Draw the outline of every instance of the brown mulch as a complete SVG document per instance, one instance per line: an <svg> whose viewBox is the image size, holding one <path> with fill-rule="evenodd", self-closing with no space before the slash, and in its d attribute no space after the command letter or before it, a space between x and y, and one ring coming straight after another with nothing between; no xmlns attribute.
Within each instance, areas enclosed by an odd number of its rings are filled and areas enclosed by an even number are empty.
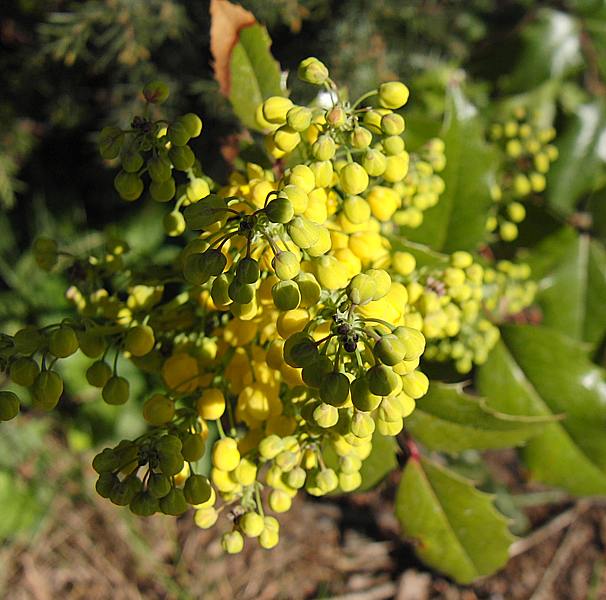
<svg viewBox="0 0 606 600"><path fill-rule="evenodd" d="M0 597L12 600L133 600L137 599L286 600L329 598L336 600L478 600L606 600L606 507L603 502L583 500L527 510L533 532L512 546L513 557L504 570L471 586L460 586L428 570L415 559L411 546L400 540L398 528L390 505L394 482L386 482L379 490L345 499L297 500L289 514L281 516L281 542L277 549L268 552L249 542L241 555L225 557L220 548L218 530L202 531L195 527L189 514L178 520L166 516L142 520L96 496L93 490L93 473L87 472L85 489L57 493L41 527L31 539L21 539L0 547Z"/></svg>

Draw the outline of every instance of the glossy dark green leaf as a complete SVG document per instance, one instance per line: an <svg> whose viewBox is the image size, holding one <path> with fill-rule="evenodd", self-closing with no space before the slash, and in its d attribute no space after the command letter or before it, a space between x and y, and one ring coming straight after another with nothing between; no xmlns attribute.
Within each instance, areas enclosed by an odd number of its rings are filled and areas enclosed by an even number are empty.
<svg viewBox="0 0 606 600"><path fill-rule="evenodd" d="M580 25L574 17L566 13L549 9L538 10L535 17L527 23L521 31L520 38L515 46L518 53L514 68L502 82L503 89L509 92L524 92L549 79L560 79L581 68L584 62L580 46Z"/></svg>
<svg viewBox="0 0 606 600"><path fill-rule="evenodd" d="M517 446L525 443L528 439L541 432L546 423L542 418L509 415L495 411L486 406L483 400L465 393L460 384L451 385L439 383L432 383L427 394L417 401L416 409L406 420L407 429L415 439L431 450L442 451L454 454L470 449L482 450Z"/></svg>
<svg viewBox="0 0 606 600"><path fill-rule="evenodd" d="M365 491L374 487L384 479L390 472L396 468L398 464L396 455L397 449L397 443L393 437L384 436L375 431L372 442L373 444L370 455L363 461L360 473L362 477L362 483L357 491Z"/></svg>
<svg viewBox="0 0 606 600"><path fill-rule="evenodd" d="M236 114L244 125L253 129L258 129L255 118L255 110L267 97L284 95L281 86L281 75L280 68L270 51L271 40L264 26L255 24L241 30L239 40L233 49L230 64L231 85L229 99Z"/></svg>
<svg viewBox="0 0 606 600"><path fill-rule="evenodd" d="M502 340L492 351L487 362L478 371L477 386L492 408L509 414L528 415L562 415L563 420L546 425L542 433L529 440L522 453L533 478L548 484L564 488L576 495L606 494L606 382L604 371L590 362L579 343L551 328L526 326L509 326L502 329Z"/></svg>
<svg viewBox="0 0 606 600"><path fill-rule="evenodd" d="M549 203L556 210L564 214L573 212L578 202L583 196L596 188L599 178L604 171L604 162L606 158L606 107L602 101L597 100L579 106L573 116L571 116L564 130L559 134L556 142L559 152L559 156L548 173L546 196Z"/></svg>
<svg viewBox="0 0 606 600"><path fill-rule="evenodd" d="M566 227L545 239L537 246L528 261L532 269L533 277L539 281L538 301L542 309L544 325L558 330L578 340L585 341L595 345L603 339L606 328L606 254L602 245L587 235L579 235L574 229Z"/></svg>
<svg viewBox="0 0 606 600"><path fill-rule="evenodd" d="M441 175L445 183L445 189L438 204L425 212L423 224L417 229L404 228L404 236L413 241L426 244L436 251L449 252L456 250L474 250L484 238L486 214L491 203L490 186L496 161L495 151L485 144L483 127L476 109L464 96L460 88L453 85L449 90L446 120L442 137L445 143L446 167Z"/></svg>
<svg viewBox="0 0 606 600"><path fill-rule="evenodd" d="M469 583L478 578L492 573L505 564L508 558L508 549L514 538L508 530L506 518L494 508L491 495L478 491L472 483L449 470L425 458L413 456L405 466L396 499L396 515L402 527L403 535L416 541L416 552L424 562L436 569L445 573L461 583Z"/></svg>

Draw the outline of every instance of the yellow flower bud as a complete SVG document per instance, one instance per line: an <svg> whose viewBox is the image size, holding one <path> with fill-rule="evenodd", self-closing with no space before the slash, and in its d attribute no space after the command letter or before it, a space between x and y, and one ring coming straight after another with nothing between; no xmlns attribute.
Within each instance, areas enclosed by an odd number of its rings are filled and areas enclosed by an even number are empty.
<svg viewBox="0 0 606 600"><path fill-rule="evenodd" d="M264 101L262 110L263 116L269 123L276 124L282 124L286 122L286 116L288 112L293 106L293 104L291 100L287 98L279 96L273 96Z"/></svg>
<svg viewBox="0 0 606 600"><path fill-rule="evenodd" d="M287 111L286 120L288 126L295 131L302 132L306 130L311 124L312 116L312 112L309 108L301 106L294 106Z"/></svg>
<svg viewBox="0 0 606 600"><path fill-rule="evenodd" d="M301 141L300 133L286 125L281 127L273 133L273 140L276 147L286 153L292 152Z"/></svg>
<svg viewBox="0 0 606 600"><path fill-rule="evenodd" d="M327 68L321 61L314 57L309 57L301 62L298 67L298 77L303 81L316 85L321 85L328 79L329 73Z"/></svg>
<svg viewBox="0 0 606 600"><path fill-rule="evenodd" d="M197 407L198 415L204 419L209 420L215 420L220 418L225 411L226 403L225 398L221 390L215 388L211 388L204 391L197 401Z"/></svg>
<svg viewBox="0 0 606 600"><path fill-rule="evenodd" d="M407 252L396 251L393 255L392 260L392 265L398 274L405 276L410 275L415 269L416 265L416 261L413 255Z"/></svg>
<svg viewBox="0 0 606 600"><path fill-rule="evenodd" d="M390 220L400 204L400 198L396 192L391 188L380 186L374 186L368 195L367 200L374 217L381 221L385 222Z"/></svg>
<svg viewBox="0 0 606 600"><path fill-rule="evenodd" d="M311 168L306 165L299 164L292 168L289 174L289 182L302 188L307 193L311 192L316 186L315 176Z"/></svg>
<svg viewBox="0 0 606 600"><path fill-rule="evenodd" d="M347 194L356 195L361 193L367 189L369 182L368 174L360 164L353 162L348 164L340 171L339 178L341 189Z"/></svg>
<svg viewBox="0 0 606 600"><path fill-rule="evenodd" d="M379 103L386 108L393 109L397 109L403 106L408 101L409 95L409 90L403 83L395 81L396 82L389 82L381 84L379 88Z"/></svg>
<svg viewBox="0 0 606 600"><path fill-rule="evenodd" d="M387 181L393 183L400 181L405 177L408 171L409 161L409 157L408 153L404 151L401 154L388 156L386 159L386 167L382 177Z"/></svg>
<svg viewBox="0 0 606 600"><path fill-rule="evenodd" d="M343 265L333 256L323 256L314 263L315 267L316 276L321 285L325 288L329 290L344 289L347 285L348 281L347 272Z"/></svg>

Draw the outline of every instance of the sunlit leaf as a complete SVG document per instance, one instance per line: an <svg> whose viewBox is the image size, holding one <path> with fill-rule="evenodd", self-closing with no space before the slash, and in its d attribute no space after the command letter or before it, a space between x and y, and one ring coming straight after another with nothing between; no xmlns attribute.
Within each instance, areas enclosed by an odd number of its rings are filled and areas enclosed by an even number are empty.
<svg viewBox="0 0 606 600"><path fill-rule="evenodd" d="M604 371L591 363L579 343L552 329L529 326L509 326L502 329L502 341L494 348L485 364L478 370L477 383L479 391L486 397L491 407L510 414L529 415L562 415L563 420L546 425L543 432L530 440L521 452L533 478L542 482L564 488L576 495L606 494L606 382Z"/></svg>
<svg viewBox="0 0 606 600"><path fill-rule="evenodd" d="M510 447L520 445L541 431L546 421L530 417L509 415L495 411L486 406L482 399L470 395L464 392L461 385L448 385L437 382L431 384L428 393L417 401L416 409L406 420L407 429L414 439L431 450L442 451L455 454L470 449L480 450Z"/></svg>
<svg viewBox="0 0 606 600"><path fill-rule="evenodd" d="M375 431L372 441L372 449L370 455L363 461L360 473L362 477L362 483L358 491L364 491L373 488L385 478L391 471L397 467L397 460L396 456L397 444L394 437L384 436Z"/></svg>
<svg viewBox="0 0 606 600"><path fill-rule="evenodd" d="M211 49L215 62L215 76L220 85L221 92L229 99L235 113L246 128L259 129L254 116L256 109L266 98L276 95L284 95L281 86L281 74L280 67L270 52L271 40L265 28L257 23L253 15L239 6L223 0L212 0L211 5Z"/></svg>
<svg viewBox="0 0 606 600"><path fill-rule="evenodd" d="M417 229L404 228L404 234L409 240L426 244L436 251L449 252L456 250L474 250L484 238L485 232L486 213L491 203L490 188L496 157L493 150L485 144L483 127L476 108L466 99L459 87L450 86L445 125L441 138L445 141L446 169L440 174L445 183L445 190L437 205L425 211L423 224Z"/></svg>
<svg viewBox="0 0 606 600"><path fill-rule="evenodd" d="M425 458L412 456L404 468L396 499L396 515L402 526L403 535L415 541L417 553L424 562L461 583L469 583L478 578L492 573L505 564L508 558L508 549L514 538L508 530L506 518L495 509L492 496L477 490L472 483L449 470Z"/></svg>
<svg viewBox="0 0 606 600"><path fill-rule="evenodd" d="M578 108L556 140L559 156L549 171L546 195L549 204L559 212L567 214L573 211L582 197L596 188L603 172L606 159L606 107L600 99L577 107Z"/></svg>
<svg viewBox="0 0 606 600"><path fill-rule="evenodd" d="M545 8L537 11L535 18L529 21L522 30L515 49L517 54L514 68L502 82L502 87L509 92L524 92L549 79L557 79L562 78L581 68L584 63L580 45L580 26L574 17L569 14L559 11Z"/></svg>
<svg viewBox="0 0 606 600"><path fill-rule="evenodd" d="M576 339L597 345L602 339L606 330L606 307L604 303L606 296L606 254L602 245L587 235L579 235L573 228L563 228L540 243L534 250L528 261L533 271L533 277L539 280L539 290L537 298L543 313L543 324L556 329Z"/></svg>

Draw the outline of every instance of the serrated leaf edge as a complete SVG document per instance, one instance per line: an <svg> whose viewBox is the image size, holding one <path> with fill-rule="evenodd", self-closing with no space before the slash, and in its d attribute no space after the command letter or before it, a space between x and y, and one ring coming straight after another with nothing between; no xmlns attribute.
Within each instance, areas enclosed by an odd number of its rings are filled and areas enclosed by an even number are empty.
<svg viewBox="0 0 606 600"><path fill-rule="evenodd" d="M472 494L476 496L481 501L486 500L487 508L494 516L494 517L504 525L510 540L510 545L518 539L509 531L508 524L508 519L495 508L494 501L497 495L478 490L473 481L466 478L435 462L430 460L420 454L418 459L411 457L409 460L416 462L424 481L426 481L428 489L435 500L443 519L461 551L463 556L471 568L475 575L474 579L483 577L455 532L431 483L422 462L428 462L435 468L441 471L447 476L469 487ZM398 518L403 530L404 528L402 521Z"/></svg>

